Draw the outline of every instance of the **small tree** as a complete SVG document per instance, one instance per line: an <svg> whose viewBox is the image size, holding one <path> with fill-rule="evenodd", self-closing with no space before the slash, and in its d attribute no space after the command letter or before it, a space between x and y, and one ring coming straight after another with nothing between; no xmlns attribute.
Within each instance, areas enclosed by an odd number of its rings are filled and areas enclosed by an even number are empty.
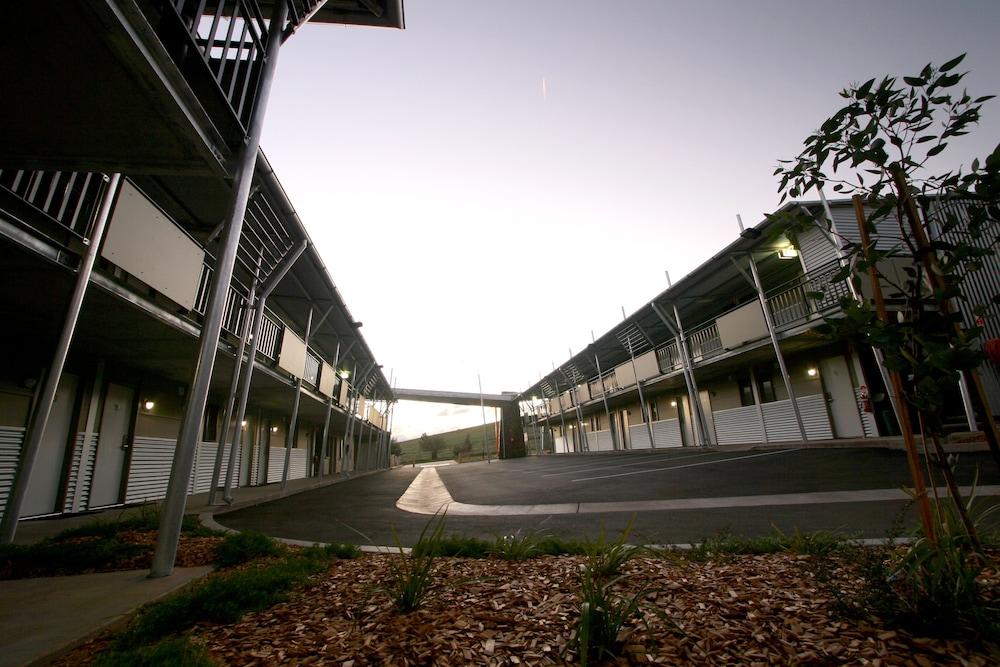
<svg viewBox="0 0 1000 667"><path fill-rule="evenodd" d="M390 453L393 455L398 457L402 455L402 447L398 442L394 440L390 446Z"/></svg>
<svg viewBox="0 0 1000 667"><path fill-rule="evenodd" d="M848 103L820 125L820 129L805 140L805 148L795 159L779 161L780 193L795 198L830 184L835 192L858 196L867 207L863 232L875 236L886 227L903 240L901 246L890 249L839 239L849 263L833 278L835 282L869 273L874 283L886 283L903 306L890 319L878 311L879 304L847 298L842 302L843 316L826 320L829 333L863 339L882 352L886 367L900 377L899 400L916 411L922 432L934 442L938 466L950 484L956 507L974 541L975 536L940 446L946 397L963 374L977 390L975 369L985 359L979 345L980 326L967 324L954 309L953 301L964 301L979 317L986 313L990 303L970 303L961 286L969 274L982 268L983 259L994 254L1000 238L1000 145L981 163L975 160L966 174L959 170L938 174L929 173L929 163L946 149L950 138L964 135L978 122L982 105L994 96L973 98L957 87L966 74L952 71L963 61L964 54L938 67L929 64L916 76L903 78L902 86L893 76L853 85L840 93ZM793 234L807 225L822 225L827 233L833 232L827 219L812 220L795 213L782 215L776 229ZM1000 467L1000 451L989 405L984 405L981 391L974 391L991 450ZM878 268L889 260L901 264L906 280L892 282ZM935 233L931 233L929 220L917 210L921 201L938 202ZM920 489L922 475L910 456L916 486ZM928 537L933 540L933 529L924 522ZM941 206L950 202L960 203L959 207Z"/></svg>
<svg viewBox="0 0 1000 667"><path fill-rule="evenodd" d="M420 451L428 452L430 460L436 460L438 451L444 445L438 436L428 436L425 432L420 436L419 443Z"/></svg>

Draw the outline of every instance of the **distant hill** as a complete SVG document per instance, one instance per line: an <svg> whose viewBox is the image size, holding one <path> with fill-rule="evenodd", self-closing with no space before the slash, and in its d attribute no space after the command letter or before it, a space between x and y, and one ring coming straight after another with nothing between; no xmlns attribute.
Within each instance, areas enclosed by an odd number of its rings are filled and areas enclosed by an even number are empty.
<svg viewBox="0 0 1000 667"><path fill-rule="evenodd" d="M450 460L456 458L454 448L464 443L466 436L468 436L472 446L471 452L463 457L463 460L481 460L484 449L484 429L482 425L436 434L427 434L434 435L442 440L445 445L438 451L437 460ZM401 463L418 462L424 462L431 461L430 453L420 450L419 439L412 439L398 443L402 449ZM496 423L487 423L485 429L486 435L485 447L492 457L496 458Z"/></svg>

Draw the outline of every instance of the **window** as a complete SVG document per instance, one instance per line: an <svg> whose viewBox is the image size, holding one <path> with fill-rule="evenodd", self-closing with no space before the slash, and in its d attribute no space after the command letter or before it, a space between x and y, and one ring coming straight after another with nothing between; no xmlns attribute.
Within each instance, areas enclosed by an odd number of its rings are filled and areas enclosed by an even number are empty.
<svg viewBox="0 0 1000 667"><path fill-rule="evenodd" d="M738 377L737 381L739 388L741 406L750 406L755 405L754 395L750 377Z"/></svg>
<svg viewBox="0 0 1000 667"><path fill-rule="evenodd" d="M772 378L769 374L765 376L758 376L758 386L762 403L767 403L777 401Z"/></svg>

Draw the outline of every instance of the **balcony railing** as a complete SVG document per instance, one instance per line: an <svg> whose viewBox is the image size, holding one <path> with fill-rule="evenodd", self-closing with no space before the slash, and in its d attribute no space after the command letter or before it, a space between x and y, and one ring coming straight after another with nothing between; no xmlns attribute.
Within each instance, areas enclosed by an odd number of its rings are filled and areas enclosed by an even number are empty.
<svg viewBox="0 0 1000 667"><path fill-rule="evenodd" d="M712 323L691 333L688 338L689 346L691 354L694 360L700 360L709 358L721 353L724 351L716 323L713 321Z"/></svg>
<svg viewBox="0 0 1000 667"><path fill-rule="evenodd" d="M248 127L256 102L260 74L265 57L268 26L256 0L171 0L164 9L162 19L157 27L159 37L182 73L190 73L192 69L199 66L204 69L219 95L244 130ZM204 76L191 84L197 91Z"/></svg>
<svg viewBox="0 0 1000 667"><path fill-rule="evenodd" d="M666 345L661 347L656 350L656 356L659 369L661 373L668 373L678 369L682 366L681 354L676 343L672 342Z"/></svg>
<svg viewBox="0 0 1000 667"><path fill-rule="evenodd" d="M318 386L321 363L322 365L321 359L307 349L303 379L306 382L314 386Z"/></svg>
<svg viewBox="0 0 1000 667"><path fill-rule="evenodd" d="M279 350L280 343L283 333L284 327L280 320L271 313L265 310L261 329L260 340L258 344L258 352L272 361L276 361Z"/></svg>
<svg viewBox="0 0 1000 667"><path fill-rule="evenodd" d="M106 184L106 177L99 173L94 173L11 170L0 170L0 186L44 214L58 225L80 238L88 238L91 232L93 221Z"/></svg>
<svg viewBox="0 0 1000 667"><path fill-rule="evenodd" d="M782 286L766 299L777 330L803 323L813 317L822 315L839 305L841 299L850 294L846 281L831 283L831 279L840 269L839 262L833 262L817 269L797 279L791 283Z"/></svg>

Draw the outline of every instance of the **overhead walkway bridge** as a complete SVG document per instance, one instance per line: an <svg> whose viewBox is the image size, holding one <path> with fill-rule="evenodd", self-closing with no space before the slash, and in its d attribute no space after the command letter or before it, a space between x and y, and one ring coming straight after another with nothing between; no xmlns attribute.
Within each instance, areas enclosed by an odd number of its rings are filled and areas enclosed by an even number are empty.
<svg viewBox="0 0 1000 667"><path fill-rule="evenodd" d="M506 392L499 394L482 394L478 393L397 388L392 391L397 400L404 400L462 405L481 405L501 408L500 437L497 454L501 458L515 458L525 456L524 433L518 401L518 394L514 392Z"/></svg>

